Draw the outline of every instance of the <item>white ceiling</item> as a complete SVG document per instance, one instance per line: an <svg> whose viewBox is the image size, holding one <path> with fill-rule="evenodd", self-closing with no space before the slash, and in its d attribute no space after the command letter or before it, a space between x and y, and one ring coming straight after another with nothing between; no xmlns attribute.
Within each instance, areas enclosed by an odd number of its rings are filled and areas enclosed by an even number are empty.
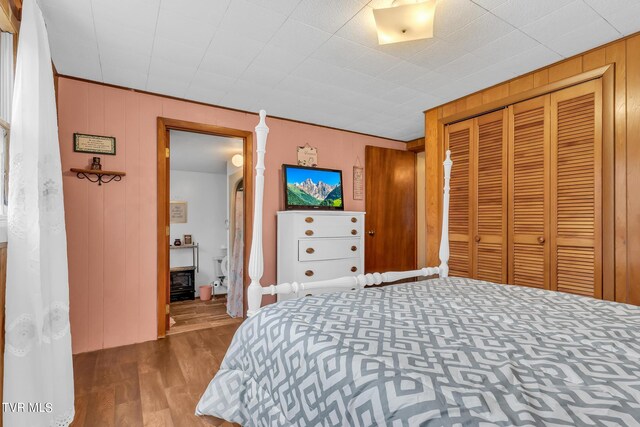
<svg viewBox="0 0 640 427"><path fill-rule="evenodd" d="M390 6L390 0L40 0L48 27L54 63L61 74L250 111L263 108L272 115L403 140L421 137L424 132L422 111L640 30L640 0L438 0L434 39L378 47L372 8Z"/></svg>
<svg viewBox="0 0 640 427"><path fill-rule="evenodd" d="M242 139L170 130L170 147L171 151L170 162L170 170L176 170L207 173L227 174L227 161L230 161L231 157L236 154L242 154L243 148L243 143Z"/></svg>

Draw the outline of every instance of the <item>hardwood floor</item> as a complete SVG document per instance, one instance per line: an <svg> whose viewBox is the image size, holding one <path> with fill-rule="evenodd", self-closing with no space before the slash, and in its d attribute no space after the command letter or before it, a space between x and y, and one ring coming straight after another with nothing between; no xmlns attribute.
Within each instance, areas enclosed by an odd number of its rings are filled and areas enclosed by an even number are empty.
<svg viewBox="0 0 640 427"><path fill-rule="evenodd" d="M234 334L240 323L232 324L177 334L160 340L75 355L74 366L76 404L76 417L71 427L118 427L137 426L154 427L231 426L235 424L211 417L198 417L194 415L196 404L207 385L217 371Z"/></svg>
<svg viewBox="0 0 640 427"><path fill-rule="evenodd" d="M226 296L222 296L209 301L202 301L199 299L187 301L174 302L170 304L170 314L176 323L170 327L168 334L172 335L179 333L214 327L241 323L243 319L231 318L226 311Z"/></svg>

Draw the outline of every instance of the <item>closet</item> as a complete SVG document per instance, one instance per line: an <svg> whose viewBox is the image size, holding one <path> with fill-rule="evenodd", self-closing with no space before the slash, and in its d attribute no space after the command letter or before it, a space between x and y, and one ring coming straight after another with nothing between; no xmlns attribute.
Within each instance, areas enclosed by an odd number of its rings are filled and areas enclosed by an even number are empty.
<svg viewBox="0 0 640 427"><path fill-rule="evenodd" d="M449 125L445 128L445 144L452 152L453 167L451 179L450 232L450 275L599 297L602 293L602 80L594 80L505 107L496 111Z"/></svg>

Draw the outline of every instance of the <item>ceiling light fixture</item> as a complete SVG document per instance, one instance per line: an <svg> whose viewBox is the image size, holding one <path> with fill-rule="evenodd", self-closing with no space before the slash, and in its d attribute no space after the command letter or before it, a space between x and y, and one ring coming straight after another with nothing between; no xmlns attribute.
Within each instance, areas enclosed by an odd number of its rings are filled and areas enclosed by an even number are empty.
<svg viewBox="0 0 640 427"><path fill-rule="evenodd" d="M242 154L235 154L232 158L231 160L232 164L236 167L240 167L243 166L244 161L243 156Z"/></svg>
<svg viewBox="0 0 640 427"><path fill-rule="evenodd" d="M373 11L377 29L378 41L380 45L396 43L429 38L433 38L433 27L436 4L436 0L429 0L425 1L415 0L394 0L390 8L374 9Z"/></svg>

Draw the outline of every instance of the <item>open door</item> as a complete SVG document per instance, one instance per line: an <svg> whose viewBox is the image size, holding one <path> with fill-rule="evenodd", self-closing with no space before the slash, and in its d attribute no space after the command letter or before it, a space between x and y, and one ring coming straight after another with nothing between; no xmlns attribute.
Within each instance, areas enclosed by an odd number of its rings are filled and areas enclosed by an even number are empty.
<svg viewBox="0 0 640 427"><path fill-rule="evenodd" d="M365 158L366 209L365 224L365 269L366 273L377 272L411 270L416 268L416 208L416 154L412 152L366 146Z"/></svg>

